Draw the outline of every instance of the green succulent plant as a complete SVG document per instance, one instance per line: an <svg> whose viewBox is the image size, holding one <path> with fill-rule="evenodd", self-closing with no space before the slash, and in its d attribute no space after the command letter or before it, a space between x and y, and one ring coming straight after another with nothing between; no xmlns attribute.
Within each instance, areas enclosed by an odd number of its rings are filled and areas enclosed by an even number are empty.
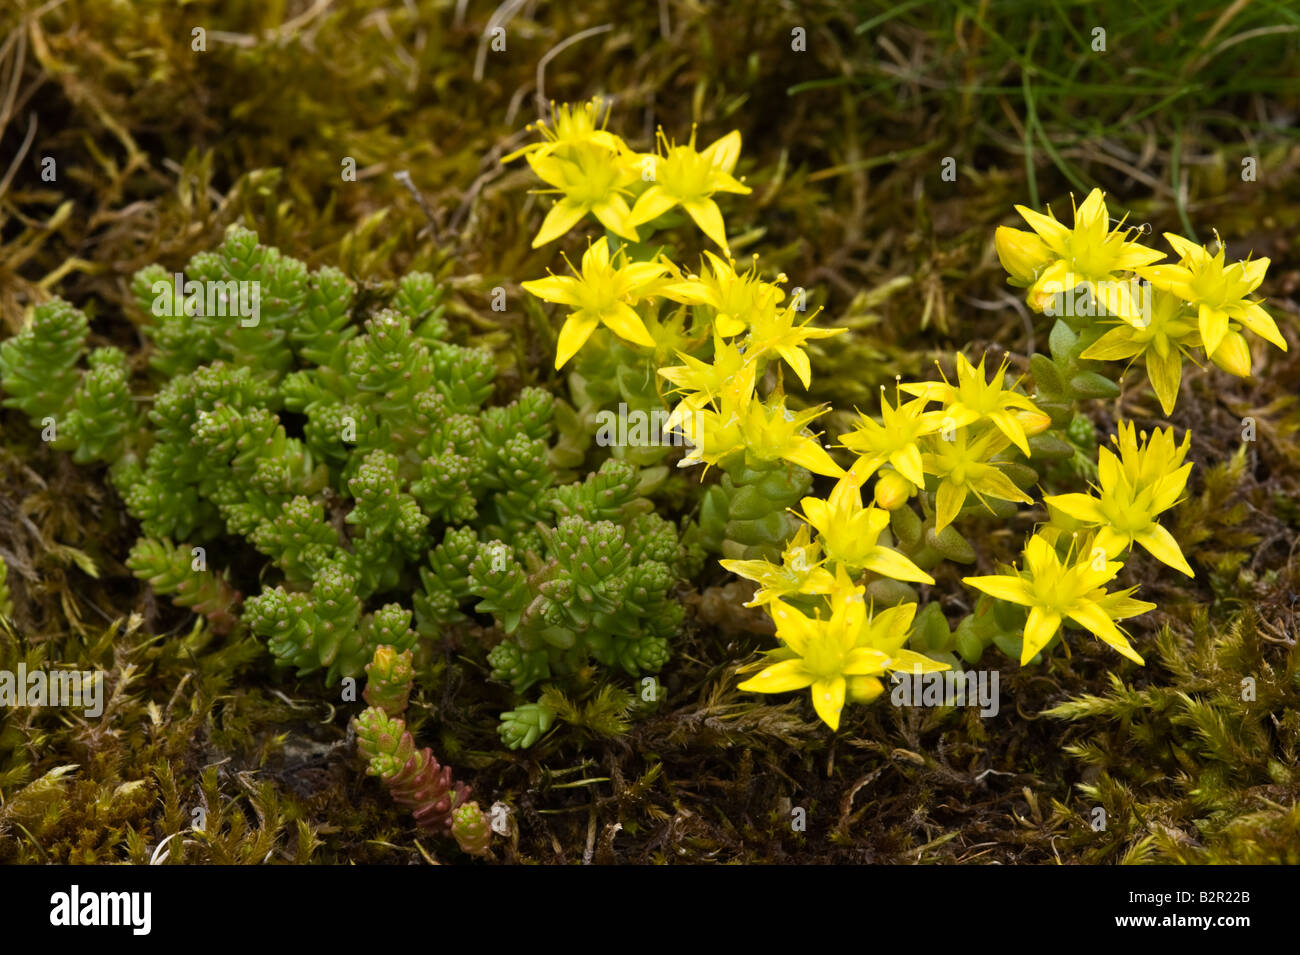
<svg viewBox="0 0 1300 955"><path fill-rule="evenodd" d="M380 778L388 788L395 802L411 810L419 827L431 831L452 829L453 824L452 812L465 803L470 791L468 787L452 778L451 768L440 764L429 748L417 749L402 719L390 716L377 706L364 710L355 723L359 751L368 762L367 774ZM461 823L461 833L467 834L467 823Z"/></svg>
<svg viewBox="0 0 1300 955"><path fill-rule="evenodd" d="M150 341L149 373L135 376L121 350L96 348L82 371L89 326L83 312L58 299L36 308L26 329L0 347L0 376L8 406L16 407L78 461L108 463L111 477L144 533L127 562L136 575L225 631L242 624L264 639L278 661L304 675L323 670L328 682L359 675L381 646L398 655L466 620L470 611L494 617L483 648L494 677L520 696L542 681L565 690L590 661L634 677L661 669L684 612L671 593L685 565L678 532L638 491L641 473L633 463L614 460L576 484L562 484L551 458L556 400L545 389L525 388L508 404L491 406L497 366L490 351L451 343L437 279L413 272L361 304L352 281L332 266L312 271L234 225L217 249L195 255L178 276L154 265L137 273L131 285ZM216 543L223 554L242 541L266 558L261 591L243 600L228 571L207 565L206 550ZM528 745L552 724L537 714L518 730L520 698L500 727L509 746ZM397 697L376 688L376 697L395 707Z"/></svg>

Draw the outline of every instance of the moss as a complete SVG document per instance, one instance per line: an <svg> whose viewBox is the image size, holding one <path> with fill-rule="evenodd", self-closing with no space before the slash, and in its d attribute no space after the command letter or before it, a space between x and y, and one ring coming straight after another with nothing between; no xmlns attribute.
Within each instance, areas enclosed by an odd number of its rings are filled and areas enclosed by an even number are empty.
<svg viewBox="0 0 1300 955"><path fill-rule="evenodd" d="M1086 862L1137 861L1193 863L1296 863L1296 806L1300 791L1300 654L1292 641L1271 634L1257 612L1251 608L1225 625L1213 625L1204 611L1193 611L1189 627L1166 627L1155 642L1161 675L1141 686L1116 678L1104 693L1079 695L1047 711L1049 716L1071 722L1064 750L1083 767L1083 780L1075 784L1080 796L1062 808ZM1104 810L1105 829L1094 832L1091 820L1098 807Z"/></svg>

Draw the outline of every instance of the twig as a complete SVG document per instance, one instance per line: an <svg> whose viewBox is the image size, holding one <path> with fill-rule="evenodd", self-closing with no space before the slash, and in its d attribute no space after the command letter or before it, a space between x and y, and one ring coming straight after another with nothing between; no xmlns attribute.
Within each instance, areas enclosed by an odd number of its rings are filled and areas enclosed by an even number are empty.
<svg viewBox="0 0 1300 955"><path fill-rule="evenodd" d="M473 74L475 82L482 82L486 63L487 45L493 31L509 22L524 4L527 0L507 0L498 6L491 16L480 40Z"/></svg>
<svg viewBox="0 0 1300 955"><path fill-rule="evenodd" d="M413 196L423 211L435 236L438 229L438 224L428 203L415 185L408 170L401 170L393 174L394 178L404 185Z"/></svg>
<svg viewBox="0 0 1300 955"><path fill-rule="evenodd" d="M547 103L545 95L544 79L545 69L548 63L561 52L570 46L587 38L607 32L613 29L613 24L605 24L600 26L589 28L571 36L549 49L540 59L537 66L537 91L539 118L545 118L545 111Z"/></svg>
<svg viewBox="0 0 1300 955"><path fill-rule="evenodd" d="M31 145L36 131L37 123L36 113L31 113L29 119L29 123L27 133L4 177L0 182L0 196L4 195L17 171L19 165L24 158Z"/></svg>

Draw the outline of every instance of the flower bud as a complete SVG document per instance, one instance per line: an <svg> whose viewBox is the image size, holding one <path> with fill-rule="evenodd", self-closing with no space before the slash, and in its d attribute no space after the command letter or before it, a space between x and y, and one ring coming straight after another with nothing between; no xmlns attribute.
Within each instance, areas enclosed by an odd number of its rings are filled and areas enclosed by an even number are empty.
<svg viewBox="0 0 1300 955"><path fill-rule="evenodd" d="M382 645L374 650L371 662L366 665L367 685L362 697L369 705L381 708L390 716L398 716L406 710L413 683L412 654L408 649L399 653L394 646Z"/></svg>
<svg viewBox="0 0 1300 955"><path fill-rule="evenodd" d="M1015 412L1015 416L1024 430L1027 437L1033 437L1044 432L1051 426L1052 420L1050 416L1039 411L1032 411L1020 409Z"/></svg>
<svg viewBox="0 0 1300 955"><path fill-rule="evenodd" d="M1239 332L1228 330L1210 358L1216 365L1233 375L1240 377L1246 377L1250 374L1252 362L1249 347L1244 337Z"/></svg>
<svg viewBox="0 0 1300 955"><path fill-rule="evenodd" d="M875 504L883 509L891 511L903 505L915 492L915 488L913 484L896 471L888 470L880 473L877 480L874 491Z"/></svg>
<svg viewBox="0 0 1300 955"><path fill-rule="evenodd" d="M846 685L846 696L850 701L858 703L868 703L880 696L884 689L884 685L879 678L871 676L859 676L847 676Z"/></svg>
<svg viewBox="0 0 1300 955"><path fill-rule="evenodd" d="M1054 254L1042 239L1034 233L1001 226L995 231L995 248L1000 261L1015 283L1021 285L1032 284L1041 270L1053 260Z"/></svg>
<svg viewBox="0 0 1300 955"><path fill-rule="evenodd" d="M476 802L471 801L453 809L450 816L451 832L462 850L468 854L484 856L490 854L491 830L488 818L481 810Z"/></svg>

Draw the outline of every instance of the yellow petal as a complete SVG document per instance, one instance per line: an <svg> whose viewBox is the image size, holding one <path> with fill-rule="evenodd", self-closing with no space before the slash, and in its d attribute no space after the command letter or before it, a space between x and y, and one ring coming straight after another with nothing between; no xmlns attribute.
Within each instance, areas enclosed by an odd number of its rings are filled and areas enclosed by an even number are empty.
<svg viewBox="0 0 1300 955"><path fill-rule="evenodd" d="M895 580L929 584L935 584L934 578L918 567L902 553L879 545L871 550L863 563L864 568Z"/></svg>
<svg viewBox="0 0 1300 955"><path fill-rule="evenodd" d="M715 141L703 151L701 155L706 158L713 167L729 174L734 170L740 153L742 141L740 131L734 130Z"/></svg>
<svg viewBox="0 0 1300 955"><path fill-rule="evenodd" d="M752 189L731 176L718 170L713 170L708 177L708 192L723 192L739 194L750 194Z"/></svg>
<svg viewBox="0 0 1300 955"><path fill-rule="evenodd" d="M806 389L810 386L811 378L811 370L809 358L799 347L781 346L777 348L778 354L788 363Z"/></svg>
<svg viewBox="0 0 1300 955"><path fill-rule="evenodd" d="M1098 188L1094 188L1075 212L1075 229L1093 230L1099 225L1108 229L1108 215L1102 191Z"/></svg>
<svg viewBox="0 0 1300 955"><path fill-rule="evenodd" d="M1147 372L1153 388L1165 414L1170 415L1174 409L1181 382L1181 355L1177 348L1171 348L1165 356L1160 356L1153 350L1147 352L1146 357Z"/></svg>
<svg viewBox="0 0 1300 955"><path fill-rule="evenodd" d="M865 634L859 634L859 645L872 646L890 653L901 648L908 638L917 608L917 603L903 603L875 613L870 622L870 628Z"/></svg>
<svg viewBox="0 0 1300 955"><path fill-rule="evenodd" d="M1144 660L1132 647L1129 642L1113 623L1102 608L1096 602L1084 600L1074 607L1069 614L1070 618L1090 631L1100 639L1134 662L1144 665Z"/></svg>
<svg viewBox="0 0 1300 955"><path fill-rule="evenodd" d="M1210 355L1212 361L1225 371L1238 377L1246 377L1250 374L1252 361L1249 345L1240 333L1229 330L1223 334L1217 347Z"/></svg>
<svg viewBox="0 0 1300 955"><path fill-rule="evenodd" d="M845 699L846 689L845 681L842 677L829 680L820 680L813 683L811 689L814 708L821 719L833 730L838 730L839 722Z"/></svg>
<svg viewBox="0 0 1300 955"><path fill-rule="evenodd" d="M721 559L718 563L727 571L754 581L761 581L776 575L781 571L780 567L766 560L755 560Z"/></svg>
<svg viewBox="0 0 1300 955"><path fill-rule="evenodd" d="M716 296L712 288L697 279L687 281L677 282L662 286L659 290L659 294L668 299L683 304L715 304Z"/></svg>
<svg viewBox="0 0 1300 955"><path fill-rule="evenodd" d="M1162 259L1166 256L1157 250L1151 249L1135 242L1126 243L1113 262L1113 268L1118 271L1133 270L1148 267L1153 263Z"/></svg>
<svg viewBox="0 0 1300 955"><path fill-rule="evenodd" d="M1103 489L1112 489L1117 487L1121 478L1121 469L1119 461L1108 447L1100 447L1098 451L1098 469L1100 484Z"/></svg>
<svg viewBox="0 0 1300 955"><path fill-rule="evenodd" d="M638 198L631 212L630 219L632 225L638 226L653 220L675 206L678 201L658 185L652 185Z"/></svg>
<svg viewBox="0 0 1300 955"><path fill-rule="evenodd" d="M1124 592L1116 592L1100 598L1095 602L1114 621L1144 614L1156 608L1156 604L1131 598Z"/></svg>
<svg viewBox="0 0 1300 955"><path fill-rule="evenodd" d="M923 398L927 401L944 401L951 391L951 386L941 382L925 381L927 382L914 382L902 383L899 387L903 393Z"/></svg>
<svg viewBox="0 0 1300 955"><path fill-rule="evenodd" d="M1085 359L1109 361L1126 359L1138 354L1143 350L1142 344L1134 341L1132 327L1125 324L1116 327L1107 332L1093 344L1082 352L1081 357Z"/></svg>
<svg viewBox="0 0 1300 955"><path fill-rule="evenodd" d="M532 243L532 248L537 248L558 238L566 233L583 218L587 210L587 205L565 198L558 201L547 214L539 231Z"/></svg>
<svg viewBox="0 0 1300 955"><path fill-rule="evenodd" d="M1174 249L1181 260L1193 259L1204 252L1203 248L1195 243L1181 236L1170 233L1163 233L1164 237Z"/></svg>
<svg viewBox="0 0 1300 955"><path fill-rule="evenodd" d="M1176 541L1168 530L1158 523L1153 523L1151 527L1134 535L1134 540L1160 561L1190 577L1194 577L1194 573L1188 564Z"/></svg>
<svg viewBox="0 0 1300 955"><path fill-rule="evenodd" d="M995 467L990 467L970 482L972 487L979 492L1003 500L1024 503L1032 503L1032 499L1025 494L1004 474Z"/></svg>
<svg viewBox="0 0 1300 955"><path fill-rule="evenodd" d="M1034 599L1028 583L1021 578L1004 575L964 577L962 582L997 599L1022 605L1031 604Z"/></svg>
<svg viewBox="0 0 1300 955"><path fill-rule="evenodd" d="M1056 253L1063 254L1071 230L1055 219L1037 212L1024 206L1016 205L1016 210L1024 218L1027 223L1047 244Z"/></svg>
<svg viewBox="0 0 1300 955"><path fill-rule="evenodd" d="M720 247L725 250L729 249L726 239L724 222L719 208L713 200L705 198L692 198L682 202L683 207L707 237L713 241Z"/></svg>
<svg viewBox="0 0 1300 955"><path fill-rule="evenodd" d="M715 327L718 334L724 337L730 337L743 333L747 327L745 322L740 318L733 316L720 314L715 317Z"/></svg>
<svg viewBox="0 0 1300 955"><path fill-rule="evenodd" d="M1070 263L1064 259L1058 259L1044 269L1037 280L1029 290L1027 300L1032 307L1039 311L1051 310L1051 314L1057 314L1063 303L1058 300L1058 296L1070 291L1081 282L1081 276L1072 270Z"/></svg>
<svg viewBox="0 0 1300 955"><path fill-rule="evenodd" d="M628 294L633 295L638 295L662 275L666 268L661 262L634 262L626 265L619 271L619 276Z"/></svg>
<svg viewBox="0 0 1300 955"><path fill-rule="evenodd" d="M799 465L812 472L838 478L844 475L843 471L817 442L805 437L796 439L781 455L783 459Z"/></svg>
<svg viewBox="0 0 1300 955"><path fill-rule="evenodd" d="M1177 503L1185 488L1192 467L1191 463L1181 466L1177 471L1166 475L1157 482L1151 500L1152 513L1159 513L1169 509Z"/></svg>
<svg viewBox="0 0 1300 955"><path fill-rule="evenodd" d="M1253 291L1263 280L1270 263L1270 258L1264 257L1240 263L1243 275L1248 284L1249 290Z"/></svg>
<svg viewBox="0 0 1300 955"><path fill-rule="evenodd" d="M989 414L989 420L1005 435L1009 438L1026 457L1031 456L1027 438L1023 427L1017 417L1010 412L1003 410Z"/></svg>
<svg viewBox="0 0 1300 955"><path fill-rule="evenodd" d="M1024 564L1036 580L1048 575L1060 571L1060 563L1052 544L1041 532L1035 534L1026 545L1023 552Z"/></svg>
<svg viewBox="0 0 1300 955"><path fill-rule="evenodd" d="M646 347L654 348L656 343L640 317L633 308L625 303L617 303L613 309L602 314L601 320L620 337Z"/></svg>
<svg viewBox="0 0 1300 955"><path fill-rule="evenodd" d="M1148 281L1153 287L1169 292L1186 301L1193 297L1190 286L1193 277L1191 272L1185 267L1178 265L1154 265L1138 269L1140 276Z"/></svg>
<svg viewBox="0 0 1300 955"><path fill-rule="evenodd" d="M1062 619L1060 614L1040 607L1032 607L1029 613L1024 632L1022 645L1021 666L1027 665L1051 640L1058 630Z"/></svg>
<svg viewBox="0 0 1300 955"><path fill-rule="evenodd" d="M914 442L888 456L889 461L900 474L914 485L924 486L923 461L919 448Z"/></svg>
<svg viewBox="0 0 1300 955"><path fill-rule="evenodd" d="M829 503L819 498L809 496L801 500L802 511L806 521L820 533L824 533L831 525Z"/></svg>
<svg viewBox="0 0 1300 955"><path fill-rule="evenodd" d="M863 647L857 647L849 652L845 659L843 671L846 675L866 675L882 673L891 660L891 656L875 648Z"/></svg>
<svg viewBox="0 0 1300 955"><path fill-rule="evenodd" d="M1040 270L1046 266L1053 258L1053 253L1037 234L1000 225L995 231L995 249L999 259L1004 268L1013 279L1025 284L1032 283Z"/></svg>
<svg viewBox="0 0 1300 955"><path fill-rule="evenodd" d="M542 279L524 281L520 285L531 294L546 301L568 305L576 308L580 304L577 293L579 285L578 281L572 277L552 275Z"/></svg>
<svg viewBox="0 0 1300 955"><path fill-rule="evenodd" d="M807 670L802 659L793 659L779 662L762 670L752 678L739 684L738 688L744 691L766 693L782 693L805 688L813 683L813 677Z"/></svg>
<svg viewBox="0 0 1300 955"><path fill-rule="evenodd" d="M582 268L584 275L604 270L610 264L612 255L609 243L604 241L589 242L588 247L583 255Z"/></svg>
<svg viewBox="0 0 1300 955"><path fill-rule="evenodd" d="M897 649L892 654L888 669L896 671L911 673L939 672L951 669L949 664L939 662L917 652L905 649Z"/></svg>
<svg viewBox="0 0 1300 955"><path fill-rule="evenodd" d="M965 485L958 485L948 480L940 481L936 495L936 508L935 527L936 533L942 532L956 517L964 503L967 493Z"/></svg>
<svg viewBox="0 0 1300 955"><path fill-rule="evenodd" d="M1281 334L1274 320L1259 304L1250 304L1235 316L1242 325L1284 351L1288 348L1286 340Z"/></svg>
<svg viewBox="0 0 1300 955"><path fill-rule="evenodd" d="M1123 320L1132 326L1142 328L1148 324L1134 300L1128 284L1120 281L1107 281L1102 283L1094 283L1092 290L1097 302L1103 307L1108 314Z"/></svg>
<svg viewBox="0 0 1300 955"><path fill-rule="evenodd" d="M796 653L802 656L806 655L810 642L817 637L817 626L815 621L811 621L796 609L780 600L774 600L769 607L769 612L777 626L778 637Z"/></svg>
<svg viewBox="0 0 1300 955"><path fill-rule="evenodd" d="M1227 313L1203 303L1198 308L1198 322L1203 344L1207 353L1212 356L1229 330L1229 319Z"/></svg>
<svg viewBox="0 0 1300 955"><path fill-rule="evenodd" d="M633 242L639 241L639 237L630 219L630 210L622 196L615 194L602 202L594 204L592 208L593 213L601 224L619 236Z"/></svg>
<svg viewBox="0 0 1300 955"><path fill-rule="evenodd" d="M595 318L584 312L575 312L570 315L562 327L558 336L555 366L557 370L570 360L585 343L599 323Z"/></svg>
<svg viewBox="0 0 1300 955"><path fill-rule="evenodd" d="M1131 545L1131 535L1119 532L1108 525L1104 525L1097 532L1093 540L1093 547L1102 549L1108 560L1118 557Z"/></svg>
<svg viewBox="0 0 1300 955"><path fill-rule="evenodd" d="M1043 501L1075 519L1090 524L1103 524L1108 522L1101 509L1100 501L1086 494L1078 493L1070 493L1058 495L1044 495Z"/></svg>
<svg viewBox="0 0 1300 955"><path fill-rule="evenodd" d="M567 182L565 172L567 164L556 157L530 153L527 157L528 164L536 175L545 182L550 185L563 188Z"/></svg>

